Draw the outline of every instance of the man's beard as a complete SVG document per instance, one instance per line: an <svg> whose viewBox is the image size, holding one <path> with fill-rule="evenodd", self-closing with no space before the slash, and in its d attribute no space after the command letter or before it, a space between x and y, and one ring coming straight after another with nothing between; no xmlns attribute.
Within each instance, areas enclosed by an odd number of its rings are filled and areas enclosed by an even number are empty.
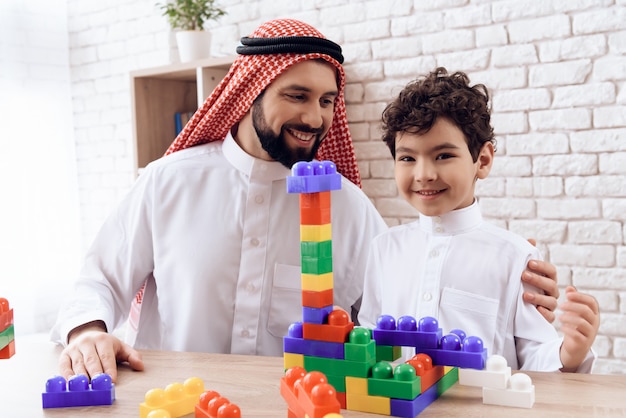
<svg viewBox="0 0 626 418"><path fill-rule="evenodd" d="M294 164L299 161L311 161L315 156L322 140L323 127L318 128L314 128L304 125L297 125L289 124L281 126L281 131L277 136L267 124L262 107L262 98L257 98L253 104L252 109L252 116L253 126L263 148L269 155L274 160L291 169ZM316 134L313 147L310 151L306 148L298 147L295 149L289 149L284 135L287 129L291 129L297 131Z"/></svg>

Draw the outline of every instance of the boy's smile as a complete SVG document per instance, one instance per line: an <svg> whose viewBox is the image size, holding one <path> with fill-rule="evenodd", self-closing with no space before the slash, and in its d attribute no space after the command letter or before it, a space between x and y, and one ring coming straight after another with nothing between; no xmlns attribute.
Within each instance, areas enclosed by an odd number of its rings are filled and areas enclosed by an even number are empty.
<svg viewBox="0 0 626 418"><path fill-rule="evenodd" d="M398 132L396 139L395 177L399 193L414 207L425 216L436 216L472 205L474 198L475 179L487 177L492 164L494 151L493 144L487 141L483 147L475 163L472 158L463 132L447 118L439 117L428 132L422 133Z"/></svg>

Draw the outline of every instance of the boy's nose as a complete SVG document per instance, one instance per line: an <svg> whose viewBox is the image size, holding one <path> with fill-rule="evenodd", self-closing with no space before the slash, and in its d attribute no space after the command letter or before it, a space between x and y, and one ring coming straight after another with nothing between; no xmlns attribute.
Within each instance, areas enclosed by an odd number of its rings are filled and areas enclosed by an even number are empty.
<svg viewBox="0 0 626 418"><path fill-rule="evenodd" d="M415 166L414 173L414 177L415 181L420 182L429 182L435 180L437 175L434 166L427 162L421 161Z"/></svg>

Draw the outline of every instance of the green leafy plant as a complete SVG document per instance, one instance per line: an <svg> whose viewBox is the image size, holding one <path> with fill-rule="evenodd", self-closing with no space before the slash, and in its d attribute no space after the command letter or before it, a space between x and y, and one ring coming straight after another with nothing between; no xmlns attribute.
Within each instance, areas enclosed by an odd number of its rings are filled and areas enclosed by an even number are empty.
<svg viewBox="0 0 626 418"><path fill-rule="evenodd" d="M200 30L204 29L204 24L210 20L216 20L227 13L215 4L215 0L173 0L165 4L157 3L163 11L163 16L167 17L170 24L173 29L190 30Z"/></svg>

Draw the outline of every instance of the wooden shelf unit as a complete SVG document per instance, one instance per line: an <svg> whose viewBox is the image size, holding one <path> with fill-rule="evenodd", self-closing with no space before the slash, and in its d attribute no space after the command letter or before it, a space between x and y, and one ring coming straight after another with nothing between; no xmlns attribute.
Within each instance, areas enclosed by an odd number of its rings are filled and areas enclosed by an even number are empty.
<svg viewBox="0 0 626 418"><path fill-rule="evenodd" d="M176 133L175 122L175 113L195 111L211 93L228 71L235 58L233 55L228 57L211 58L190 62L139 70L131 72L132 119L135 144L136 167L139 171L150 162L161 157L175 138Z"/></svg>

